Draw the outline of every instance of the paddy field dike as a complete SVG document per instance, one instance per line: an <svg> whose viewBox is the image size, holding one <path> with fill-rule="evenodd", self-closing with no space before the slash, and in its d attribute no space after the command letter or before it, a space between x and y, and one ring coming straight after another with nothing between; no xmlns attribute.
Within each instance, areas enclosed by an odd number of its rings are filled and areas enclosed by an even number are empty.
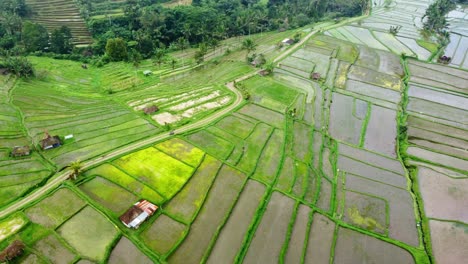
<svg viewBox="0 0 468 264"><path fill-rule="evenodd" d="M274 70L267 77L255 73L259 70L245 63L246 51L239 48L244 37L225 40L217 49L208 51L205 63L198 65L192 60L195 49L174 52L178 65L157 65L145 60L137 67L124 62L84 69L76 62L38 57L30 57L39 74L38 78L26 80L0 75L0 251L16 239L26 243L25 253L14 263L394 263L463 263L468 257L468 136L468 9L460 6L449 14L451 41L445 48L420 35L421 19L431 0L393 1L388 7L383 0L375 0L369 15L336 22L324 22L282 32L269 32L250 36L258 45L256 52L265 54L268 61L274 61ZM118 218L142 198L160 207L137 229L128 229ZM74 135L57 148L42 151L39 146L46 130L51 135ZM84 171L76 180L67 180L68 165L77 159L82 162ZM12 147L26 144L33 150L30 156L15 158L10 156ZM298 32L302 34L300 43L279 48L276 44ZM437 64L439 54L453 54L450 65ZM389 26L402 27L396 35L388 33ZM157 111L145 115L144 110L157 105ZM119 1L112 1L115 13L118 17ZM249 100L243 99L240 91L250 94ZM144 70L151 70L153 74L145 77Z"/></svg>

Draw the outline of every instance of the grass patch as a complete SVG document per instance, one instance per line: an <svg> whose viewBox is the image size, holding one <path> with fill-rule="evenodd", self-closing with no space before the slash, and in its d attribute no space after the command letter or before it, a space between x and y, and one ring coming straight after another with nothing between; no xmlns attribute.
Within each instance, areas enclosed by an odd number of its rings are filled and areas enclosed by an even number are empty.
<svg viewBox="0 0 468 264"><path fill-rule="evenodd" d="M99 262L104 262L108 249L116 238L118 231L109 221L96 211L90 207L86 207L80 212L59 228L58 233L73 247L74 247L79 254L86 257Z"/></svg>
<svg viewBox="0 0 468 264"><path fill-rule="evenodd" d="M117 215L120 215L126 211L132 204L138 200L136 196L126 190L115 184L105 179L100 177L96 177L96 178L81 185L80 189L94 200L103 205L109 209Z"/></svg>
<svg viewBox="0 0 468 264"><path fill-rule="evenodd" d="M148 200L152 202L160 205L164 201L163 197L150 187L137 180L131 176L122 171L110 164L104 164L87 172L88 175L98 175L111 181L129 190L140 197L140 198Z"/></svg>
<svg viewBox="0 0 468 264"><path fill-rule="evenodd" d="M160 194L167 199L171 198L185 183L190 177L194 169L178 160L173 158L166 154L154 148L149 148L127 155L113 162L125 171L136 178L155 189Z"/></svg>
<svg viewBox="0 0 468 264"><path fill-rule="evenodd" d="M417 42L417 44L426 49L432 53L434 53L438 51L438 44L424 40L420 39L415 41Z"/></svg>
<svg viewBox="0 0 468 264"><path fill-rule="evenodd" d="M28 222L26 218L21 214L15 214L15 215L7 219L0 222L0 242L12 235L18 231Z"/></svg>
<svg viewBox="0 0 468 264"><path fill-rule="evenodd" d="M165 141L157 145L155 147L166 153L188 164L193 167L198 166L203 158L204 152L199 149L180 139L176 138Z"/></svg>
<svg viewBox="0 0 468 264"><path fill-rule="evenodd" d="M73 215L85 205L85 202L82 200L74 193L70 189L62 188L32 207L25 210L25 214L34 222L50 228L55 228L61 224L67 219Z"/></svg>

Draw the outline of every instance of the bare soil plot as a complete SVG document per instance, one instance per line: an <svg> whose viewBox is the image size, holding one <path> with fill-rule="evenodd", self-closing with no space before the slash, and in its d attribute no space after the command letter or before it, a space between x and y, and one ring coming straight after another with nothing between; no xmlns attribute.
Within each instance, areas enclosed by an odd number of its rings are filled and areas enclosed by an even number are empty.
<svg viewBox="0 0 468 264"><path fill-rule="evenodd" d="M199 263L203 257L207 248L220 226L233 206L238 195L242 189L246 176L240 172L228 166L223 166L221 169L217 178L209 192L207 199L197 217L191 226L189 233L176 251L168 259L168 263Z"/></svg>
<svg viewBox="0 0 468 264"><path fill-rule="evenodd" d="M330 262L332 245L334 238L335 227L335 223L325 216L324 216L316 212L313 216L312 224L308 238L309 238L306 249L304 263L317 263L324 264Z"/></svg>
<svg viewBox="0 0 468 264"><path fill-rule="evenodd" d="M207 193L215 178L222 164L221 162L211 156L207 155L197 170L181 191L165 206L164 210L170 215L187 223L191 222L202 205Z"/></svg>
<svg viewBox="0 0 468 264"><path fill-rule="evenodd" d="M281 149L284 143L284 131L275 129L264 149L256 167L255 174L254 172L253 178L258 179L269 184L273 182L277 174L280 164L281 166L282 151Z"/></svg>
<svg viewBox="0 0 468 264"><path fill-rule="evenodd" d="M252 220L265 193L265 186L255 181L248 181L237 202L229 218L221 231L209 257L206 263L211 263L215 264L222 263L234 263L235 257L242 247L244 238L247 233Z"/></svg>
<svg viewBox="0 0 468 264"><path fill-rule="evenodd" d="M358 95L368 96L382 100L388 101L394 103L398 103L401 99L401 94L394 90L380 87L375 85L357 81L350 79L346 83L346 90L355 93L360 94Z"/></svg>
<svg viewBox="0 0 468 264"><path fill-rule="evenodd" d="M407 251L394 245L372 237L344 228L339 228L338 233L338 237L335 248L335 255L333 263L380 263L385 264L404 263L406 264L415 263L412 255Z"/></svg>
<svg viewBox="0 0 468 264"><path fill-rule="evenodd" d="M201 148L209 154L222 160L227 158L231 152L233 147L232 143L214 134L204 130L188 135L187 138L190 142Z"/></svg>
<svg viewBox="0 0 468 264"><path fill-rule="evenodd" d="M284 259L285 263L301 263L301 259L303 255L305 248L309 221L311 212L311 208L302 204L300 204L297 210L298 210L293 228L288 246L287 253Z"/></svg>
<svg viewBox="0 0 468 264"><path fill-rule="evenodd" d="M433 253L437 263L442 264L463 263L468 257L468 251L465 249L468 248L468 225L458 223L454 222L444 221L430 220L429 223L431 233Z"/></svg>
<svg viewBox="0 0 468 264"><path fill-rule="evenodd" d="M283 162L283 164L278 180L275 187L282 191L288 193L291 189L294 183L294 172L295 162L292 158L288 156Z"/></svg>
<svg viewBox="0 0 468 264"><path fill-rule="evenodd" d="M320 192L318 200L316 206L321 209L327 211L331 210L330 209L331 198L333 193L332 185L327 179L322 177L321 179L320 186Z"/></svg>
<svg viewBox="0 0 468 264"><path fill-rule="evenodd" d="M70 245L81 255L99 262L103 262L106 255L106 251L112 244L118 234L117 230L112 223L111 223L102 215L90 207L86 207L61 226L58 230L58 232L66 241Z"/></svg>
<svg viewBox="0 0 468 264"><path fill-rule="evenodd" d="M468 88L468 78L465 71L449 67L433 64L423 63L411 60L409 64L409 69L411 73L411 81L416 83L425 84L430 86L444 88L456 92L465 93Z"/></svg>
<svg viewBox="0 0 468 264"><path fill-rule="evenodd" d="M263 122L267 124L269 124L278 128L283 128L284 126L284 115L280 113L252 104L248 104L238 111L240 113L254 118Z"/></svg>
<svg viewBox="0 0 468 264"><path fill-rule="evenodd" d="M178 138L174 138L169 140L168 140L156 145L156 149L157 148L170 155L188 164L193 167L197 167L203 158L204 152L199 149L184 141Z"/></svg>
<svg viewBox="0 0 468 264"><path fill-rule="evenodd" d="M285 240L294 207L295 201L277 192L274 192L271 197L266 210L256 231L246 255L243 263L278 263L279 258L282 247Z"/></svg>
<svg viewBox="0 0 468 264"><path fill-rule="evenodd" d="M388 156L396 158L396 145L397 123L396 121L397 115L396 111L378 106L374 105L373 104L366 131L364 146L365 148L375 152L381 153ZM382 122L383 119L386 122Z"/></svg>
<svg viewBox="0 0 468 264"><path fill-rule="evenodd" d="M122 237L118 243L114 248L111 253L108 263L113 264L124 264L131 263L146 264L150 264L154 262L141 252L139 250L132 242L125 237Z"/></svg>
<svg viewBox="0 0 468 264"><path fill-rule="evenodd" d="M304 162L309 163L312 157L312 153L310 153L312 137L312 133L313 129L307 125L299 122L294 122L293 129L293 147L292 152L296 158Z"/></svg>
<svg viewBox="0 0 468 264"><path fill-rule="evenodd" d="M403 66L402 66L400 61L400 57L393 54L389 52L384 51L376 50L377 55L378 53L379 59L379 66L378 71L384 73L395 76L400 77L404 75L404 71Z"/></svg>
<svg viewBox="0 0 468 264"><path fill-rule="evenodd" d="M396 188L389 185L379 183L359 177L348 174L346 176L346 189L365 194L377 197L380 197L388 202L389 208L389 235L390 237L417 247L420 243L417 229L414 208L414 203L411 195L404 189Z"/></svg>
<svg viewBox="0 0 468 264"><path fill-rule="evenodd" d="M22 260L24 262L22 263L39 264L44 264L48 263L48 262L42 259L35 254L29 254L27 257Z"/></svg>
<svg viewBox="0 0 468 264"><path fill-rule="evenodd" d="M343 220L351 224L364 229L377 233L386 234L388 225L387 220L388 216L387 212L388 206L385 200L353 192L347 191L345 195L344 219Z"/></svg>
<svg viewBox="0 0 468 264"><path fill-rule="evenodd" d="M133 194L124 189L117 185L103 178L97 177L96 178L81 185L80 184L80 189L90 197L94 200L101 204L112 211L117 215L120 215L126 211L132 204L139 199Z"/></svg>
<svg viewBox="0 0 468 264"><path fill-rule="evenodd" d="M437 127L425 127L421 128L410 126L408 129L408 135L410 142L416 140L426 140L432 143L442 144L448 147L457 148L461 150L467 149L468 143L468 138L464 139L457 138L458 135L450 133L446 133L443 131L436 131ZM452 129L444 126L446 131L453 131L456 133L458 129ZM463 154L459 157L463 157L467 154ZM459 136L464 137L464 134ZM457 154L452 156L458 156ZM435 129L431 130L428 129ZM450 152L447 153L450 154Z"/></svg>
<svg viewBox="0 0 468 264"><path fill-rule="evenodd" d="M25 210L25 212L29 219L34 222L50 228L55 228L63 223L67 219L73 215L78 211L85 206L86 203L74 193L68 189L62 188L57 191L37 204Z"/></svg>
<svg viewBox="0 0 468 264"><path fill-rule="evenodd" d="M348 78L354 80L371 84L382 87L399 91L401 90L402 84L400 77L395 76L380 72L374 71L369 69L354 65L353 67L352 65L348 74Z"/></svg>
<svg viewBox="0 0 468 264"><path fill-rule="evenodd" d="M247 138L253 130L255 126L256 125L244 119L242 119L236 116L230 115L232 116L228 116L216 123L216 126L223 130L228 131L226 132L232 133L239 137L243 139Z"/></svg>
<svg viewBox="0 0 468 264"><path fill-rule="evenodd" d="M354 145L359 145L362 128L364 124L364 119L367 113L367 102L337 93L333 93L332 103L330 109L330 116L329 131L332 137L336 139L350 143Z"/></svg>
<svg viewBox="0 0 468 264"><path fill-rule="evenodd" d="M437 133L441 135L450 135L451 138L461 139L468 142L468 135L466 134L466 130L447 126L443 124L437 123L417 116L409 115L408 118L408 123L409 129L417 128L432 132ZM463 145L465 144L460 144Z"/></svg>
<svg viewBox="0 0 468 264"><path fill-rule="evenodd" d="M424 203L424 208L428 217L440 219L448 219L468 223L468 212L462 208L468 208L468 181L465 179L455 179L425 167L420 166L418 172L419 185Z"/></svg>
<svg viewBox="0 0 468 264"><path fill-rule="evenodd" d="M143 231L140 235L143 242L150 248L162 256L170 252L169 251L175 247L179 241L183 238L185 234L188 230L188 227L183 224L172 219L162 213L151 226Z"/></svg>
<svg viewBox="0 0 468 264"><path fill-rule="evenodd" d="M411 146L407 148L407 153L411 156L416 157L423 160L428 161L434 164L437 164L453 168L464 171L468 171L468 161L454 157L438 153L415 146Z"/></svg>
<svg viewBox="0 0 468 264"><path fill-rule="evenodd" d="M360 161L363 163L371 164L376 167L382 168L396 173L401 175L405 174L405 172L402 164L399 160L390 158L376 153L370 152L366 150L353 147L342 143L338 143L338 147L340 155L344 155Z"/></svg>
<svg viewBox="0 0 468 264"><path fill-rule="evenodd" d="M448 93L443 90L438 90L427 88L421 85L417 84L411 84L408 91L408 96L425 100L453 107L458 108L465 110L468 110L468 98L461 96L453 94Z"/></svg>
<svg viewBox="0 0 468 264"><path fill-rule="evenodd" d="M55 235L52 234L47 237L39 241L35 244L33 248L39 252L40 252L42 256L46 257L52 263L63 264L70 263L75 258L75 254L71 251L59 241Z"/></svg>

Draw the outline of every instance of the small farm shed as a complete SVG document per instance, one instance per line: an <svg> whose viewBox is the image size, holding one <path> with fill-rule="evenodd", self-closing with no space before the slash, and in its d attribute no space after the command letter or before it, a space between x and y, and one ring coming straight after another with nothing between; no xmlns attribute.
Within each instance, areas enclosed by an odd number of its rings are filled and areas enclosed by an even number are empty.
<svg viewBox="0 0 468 264"><path fill-rule="evenodd" d="M0 263L6 263L19 256L23 253L25 247L24 243L18 240L16 240L5 249L1 252L0 253Z"/></svg>
<svg viewBox="0 0 468 264"><path fill-rule="evenodd" d="M267 69L263 69L259 71L258 74L258 75L262 76L266 76L271 73L269 72L271 71L265 70Z"/></svg>
<svg viewBox="0 0 468 264"><path fill-rule="evenodd" d="M157 106L153 105L152 106L148 106L143 109L143 112L148 115L154 113L158 111L160 109Z"/></svg>
<svg viewBox="0 0 468 264"><path fill-rule="evenodd" d="M144 76L148 76L152 74L152 71L148 70L144 70L146 71L143 71Z"/></svg>
<svg viewBox="0 0 468 264"><path fill-rule="evenodd" d="M321 74L316 72L315 72L311 74L311 79L316 80L314 81L318 81L321 77Z"/></svg>
<svg viewBox="0 0 468 264"><path fill-rule="evenodd" d="M289 45L293 44L294 42L295 41L289 38L287 38L283 40L282 43L282 44Z"/></svg>
<svg viewBox="0 0 468 264"><path fill-rule="evenodd" d="M126 227L136 229L145 221L152 215L155 213L158 208L159 207L151 203L146 200L140 200L140 201L136 203L130 208L121 216L119 218Z"/></svg>
<svg viewBox="0 0 468 264"><path fill-rule="evenodd" d="M40 141L40 144L43 150L52 149L52 148L56 148L62 145L62 143L59 137L60 136L50 136L50 134L46 132L43 140Z"/></svg>
<svg viewBox="0 0 468 264"><path fill-rule="evenodd" d="M26 156L30 155L30 150L29 146L15 146L12 151L11 154L12 157L17 157Z"/></svg>

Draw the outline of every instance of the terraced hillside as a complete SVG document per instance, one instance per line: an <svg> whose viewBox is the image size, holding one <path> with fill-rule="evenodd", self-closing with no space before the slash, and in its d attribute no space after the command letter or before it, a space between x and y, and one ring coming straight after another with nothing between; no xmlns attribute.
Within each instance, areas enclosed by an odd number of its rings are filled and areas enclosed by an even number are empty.
<svg viewBox="0 0 468 264"><path fill-rule="evenodd" d="M87 45L92 43L93 41L85 23L74 1L64 0L26 0L27 5L33 10L32 20L46 27L49 32L64 25L70 28L73 39L73 43L76 45Z"/></svg>

